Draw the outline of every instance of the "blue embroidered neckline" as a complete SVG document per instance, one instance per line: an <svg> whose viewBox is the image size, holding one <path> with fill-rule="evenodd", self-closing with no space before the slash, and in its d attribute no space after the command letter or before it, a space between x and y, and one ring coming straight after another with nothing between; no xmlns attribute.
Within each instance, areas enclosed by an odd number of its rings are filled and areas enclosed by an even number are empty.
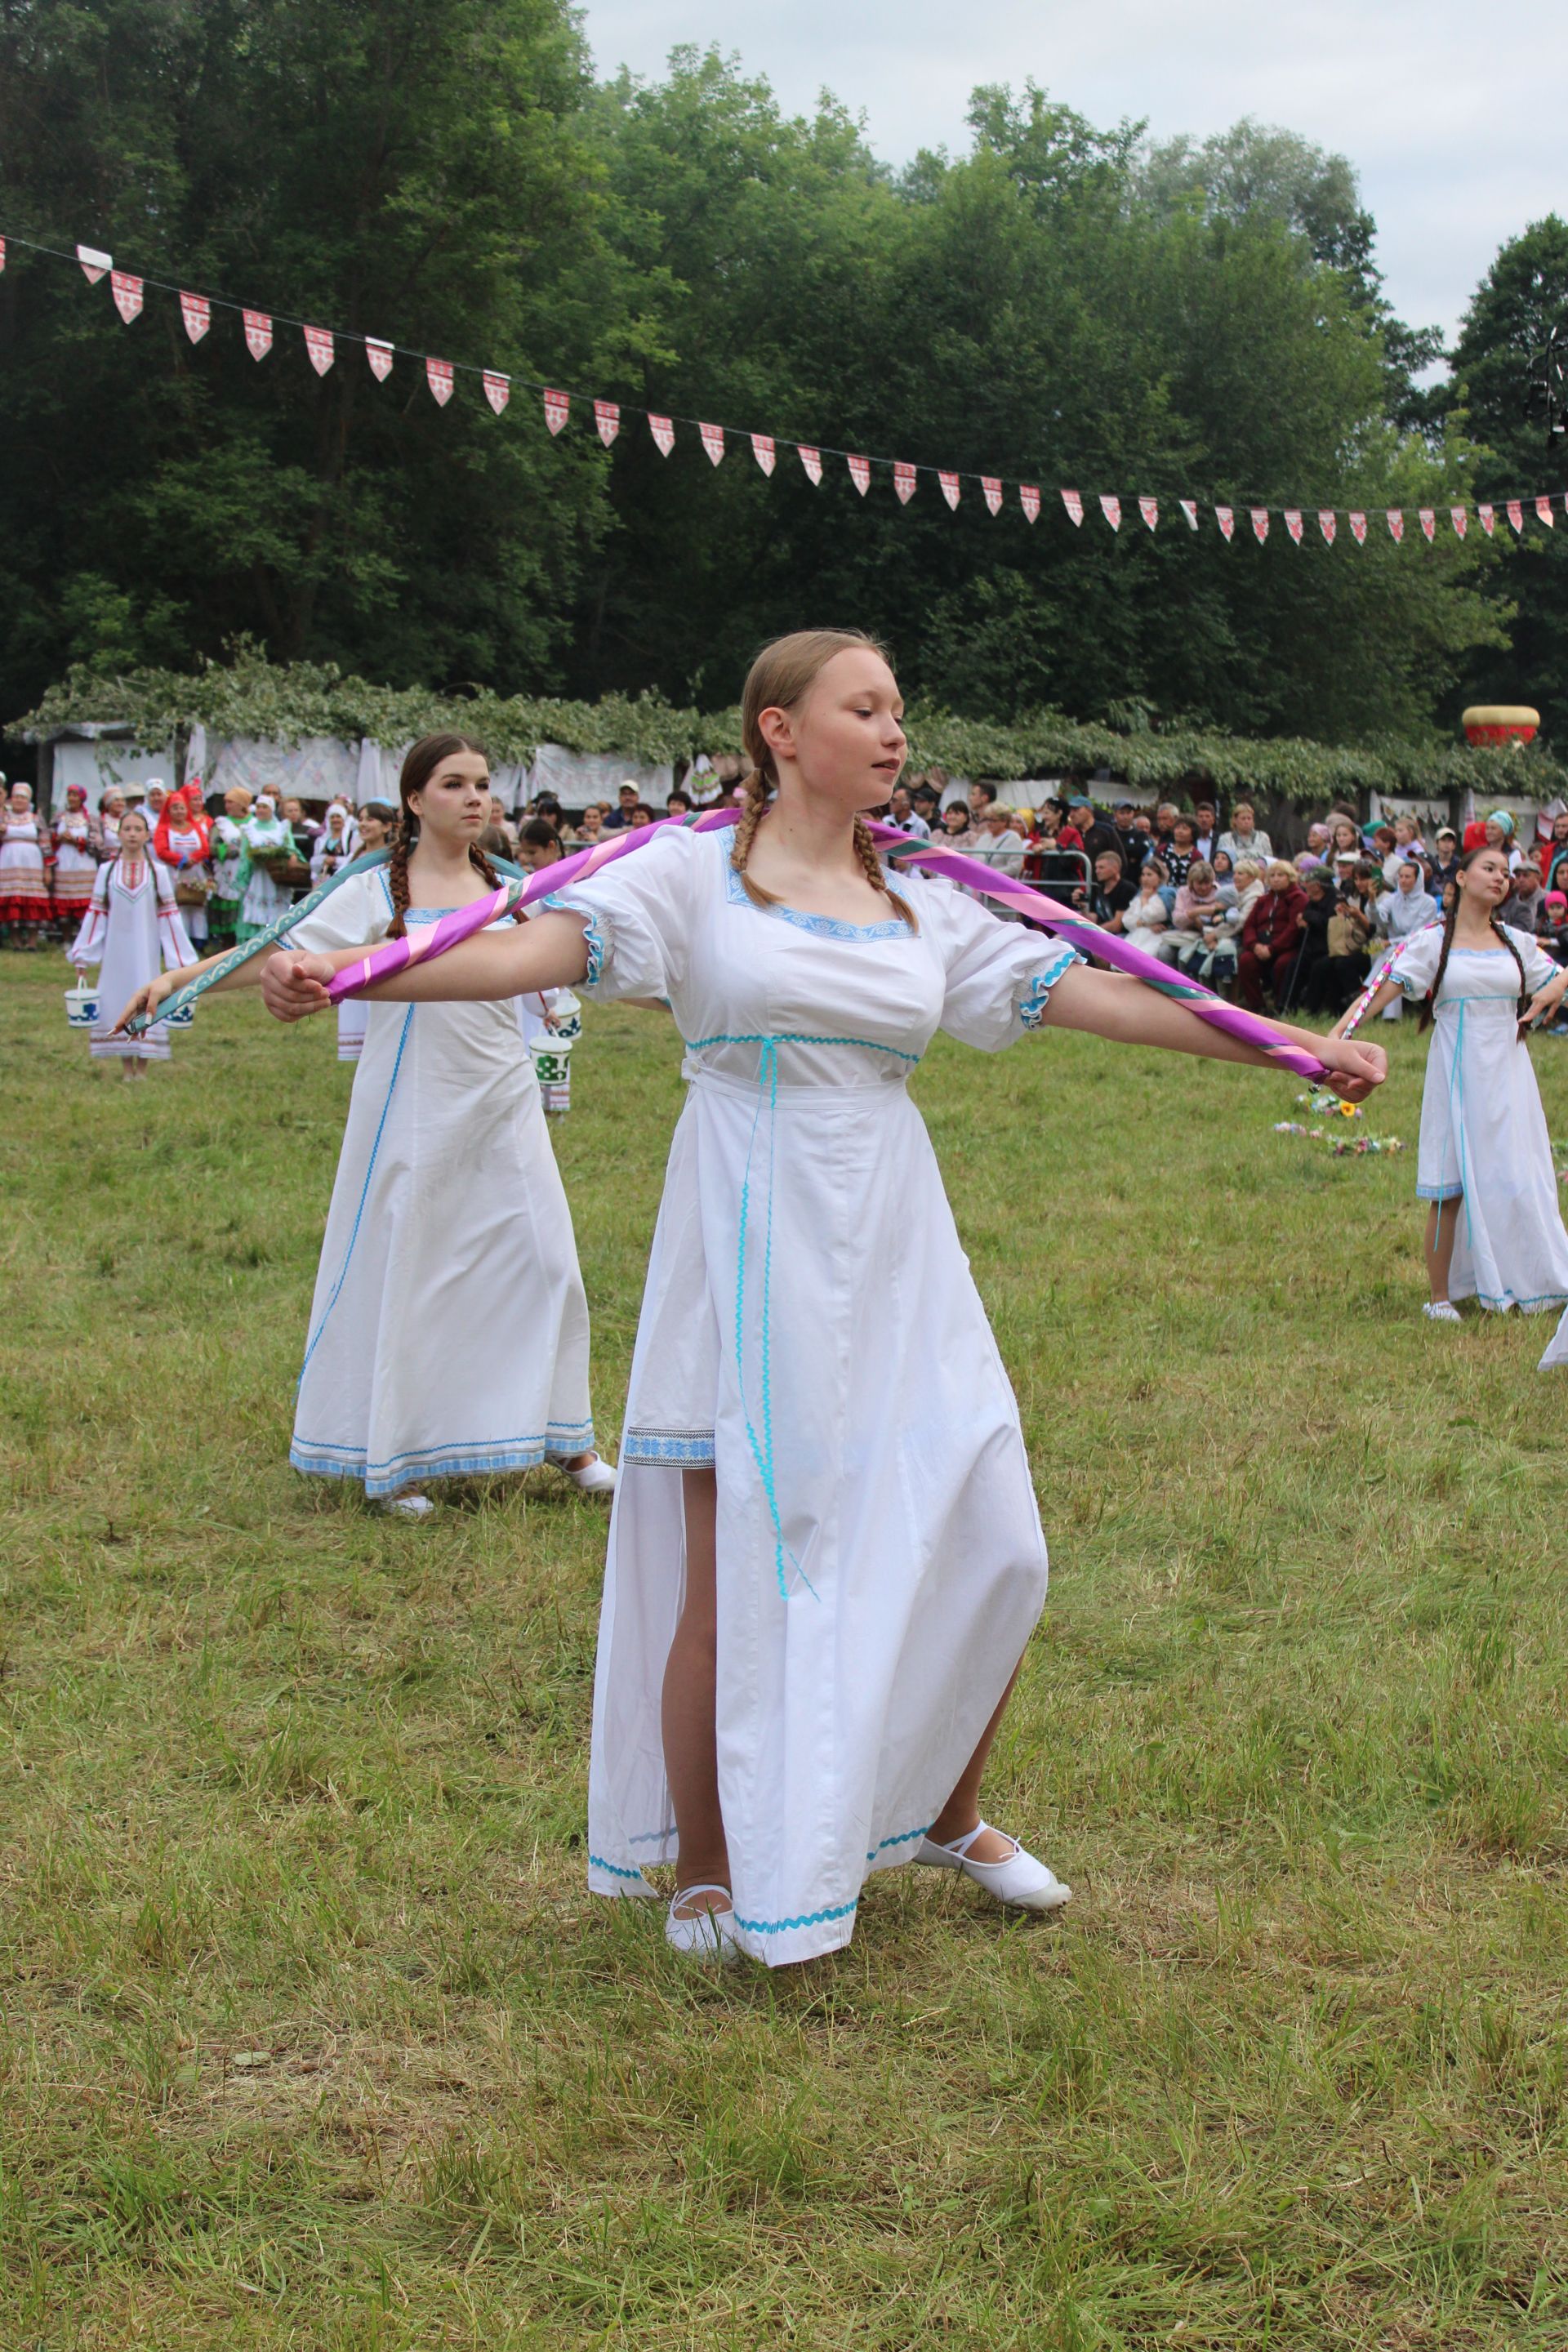
<svg viewBox="0 0 1568 2352"><path fill-rule="evenodd" d="M868 925L857 925L841 919L807 913L782 904L759 907L745 892L742 878L726 860L723 868L728 902L786 921L814 936L853 942L913 936L901 918Z"/></svg>

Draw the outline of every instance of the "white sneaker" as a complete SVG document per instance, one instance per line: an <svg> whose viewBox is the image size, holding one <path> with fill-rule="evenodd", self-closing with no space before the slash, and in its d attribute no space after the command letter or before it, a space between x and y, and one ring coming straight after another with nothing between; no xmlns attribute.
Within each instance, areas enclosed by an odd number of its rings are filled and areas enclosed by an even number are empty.
<svg viewBox="0 0 1568 2352"><path fill-rule="evenodd" d="M382 1507L388 1513L412 1519L421 1519L433 1512L436 1507L428 1496L416 1493L395 1496L385 1500Z"/></svg>
<svg viewBox="0 0 1568 2352"><path fill-rule="evenodd" d="M680 1954L728 1965L742 1957L734 1937L731 1889L711 1882L679 1888L668 1906L664 1933L667 1943ZM710 1893L724 1895L726 1907L721 1910L702 1909L682 1916L677 1906L698 1895Z"/></svg>
<svg viewBox="0 0 1568 2352"><path fill-rule="evenodd" d="M616 1473L614 1467L596 1456L580 1468L565 1470L565 1475L583 1492L613 1494L616 1485Z"/></svg>
<svg viewBox="0 0 1568 2352"><path fill-rule="evenodd" d="M945 1844L924 1838L914 1858L917 1864L957 1871L969 1878L994 1900L1005 1906L1039 1911L1056 1910L1070 1900L1071 1891L1046 1865L1012 1839L1013 1853L998 1862L989 1863L970 1858L969 1848L990 1826L983 1821L968 1834Z"/></svg>
<svg viewBox="0 0 1568 2352"><path fill-rule="evenodd" d="M1422 1310L1425 1317L1434 1321L1447 1323L1459 1323L1462 1318L1458 1309L1447 1300L1424 1303Z"/></svg>

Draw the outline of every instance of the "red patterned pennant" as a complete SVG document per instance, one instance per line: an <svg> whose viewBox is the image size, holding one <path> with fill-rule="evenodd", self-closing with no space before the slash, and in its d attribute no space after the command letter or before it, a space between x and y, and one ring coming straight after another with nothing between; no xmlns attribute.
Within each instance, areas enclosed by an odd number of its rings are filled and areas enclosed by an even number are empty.
<svg viewBox="0 0 1568 2352"><path fill-rule="evenodd" d="M317 374L322 377L334 363L335 349L332 331L306 324L302 331L310 360Z"/></svg>
<svg viewBox="0 0 1568 2352"><path fill-rule="evenodd" d="M1226 541L1229 542L1233 537L1234 526L1234 511L1229 506L1216 506L1215 509L1217 524Z"/></svg>
<svg viewBox="0 0 1568 2352"><path fill-rule="evenodd" d="M1425 537L1429 542L1434 540L1436 518L1434 509L1423 508L1418 510L1420 525Z"/></svg>
<svg viewBox="0 0 1568 2352"><path fill-rule="evenodd" d="M253 359L258 362L269 353L273 338L270 315L245 309L242 315L247 346Z"/></svg>
<svg viewBox="0 0 1568 2352"><path fill-rule="evenodd" d="M1478 513L1484 533L1489 537L1493 535L1495 525L1495 514L1493 507L1489 504L1480 504L1478 508Z"/></svg>
<svg viewBox="0 0 1568 2352"><path fill-rule="evenodd" d="M505 409L510 399L510 376L489 369L482 372L482 383L486 397L495 415L499 416Z"/></svg>
<svg viewBox="0 0 1568 2352"><path fill-rule="evenodd" d="M907 504L914 493L916 486L916 468L913 464L896 460L893 468L895 491L900 502Z"/></svg>
<svg viewBox="0 0 1568 2352"><path fill-rule="evenodd" d="M391 372L394 362L394 345L385 340L368 337L364 340L368 365L378 381L384 381Z"/></svg>
<svg viewBox="0 0 1568 2352"><path fill-rule="evenodd" d="M1197 507L1196 501L1184 499L1179 501L1180 509L1191 530L1196 532L1199 527Z"/></svg>
<svg viewBox="0 0 1568 2352"><path fill-rule="evenodd" d="M1300 510L1287 509L1284 512L1284 518L1289 535L1294 543L1300 544L1303 532L1303 518Z"/></svg>
<svg viewBox="0 0 1568 2352"><path fill-rule="evenodd" d="M1269 526L1269 514L1267 508L1254 508L1249 509L1250 519L1255 536L1260 545L1268 541Z"/></svg>
<svg viewBox="0 0 1568 2352"><path fill-rule="evenodd" d="M649 413L648 419L649 428L656 444L662 453L668 457L674 446L675 436L673 423L668 417Z"/></svg>
<svg viewBox="0 0 1568 2352"><path fill-rule="evenodd" d="M617 436L620 425L620 411L618 404L595 399L594 404L595 428L604 446L608 448Z"/></svg>
<svg viewBox="0 0 1568 2352"><path fill-rule="evenodd" d="M1462 540L1466 537L1468 523L1468 514L1465 506L1454 506L1449 509L1451 524L1457 536Z"/></svg>
<svg viewBox="0 0 1568 2352"><path fill-rule="evenodd" d="M1522 502L1516 499L1506 501L1506 509L1509 521L1517 533L1522 533L1523 528Z"/></svg>
<svg viewBox="0 0 1568 2352"><path fill-rule="evenodd" d="M700 423L699 428L701 444L712 465L717 466L723 458L725 445L723 429L710 424Z"/></svg>
<svg viewBox="0 0 1568 2352"><path fill-rule="evenodd" d="M76 247L76 256L89 283L95 285L112 266L111 255L79 243Z"/></svg>
<svg viewBox="0 0 1568 2352"><path fill-rule="evenodd" d="M570 404L569 396L558 391L546 389L543 394L543 407L546 425L552 436L559 435L568 421Z"/></svg>
<svg viewBox="0 0 1568 2352"><path fill-rule="evenodd" d="M815 486L819 486L822 478L822 466L820 453L816 447L806 445L797 445L797 453L806 475Z"/></svg>
<svg viewBox="0 0 1568 2352"><path fill-rule="evenodd" d="M1077 490L1064 488L1060 492L1061 499L1069 519L1075 526L1081 526L1084 511L1081 496Z"/></svg>
<svg viewBox="0 0 1568 2352"><path fill-rule="evenodd" d="M183 320L188 338L194 343L199 341L208 331L210 325L210 306L206 298L181 292L180 299Z"/></svg>
<svg viewBox="0 0 1568 2352"><path fill-rule="evenodd" d="M143 302L143 280L117 270L111 273L111 291L115 305L123 321L129 324L142 312Z"/></svg>
<svg viewBox="0 0 1568 2352"><path fill-rule="evenodd" d="M1020 504L1027 520L1031 523L1037 521L1040 509L1040 494L1038 486L1027 483L1019 485Z"/></svg>
<svg viewBox="0 0 1568 2352"><path fill-rule="evenodd" d="M1334 509L1320 509L1318 515L1320 526L1324 541L1331 546L1334 544L1337 531L1337 516Z"/></svg>
<svg viewBox="0 0 1568 2352"><path fill-rule="evenodd" d="M1100 494L1099 501L1103 516L1113 530L1120 530L1121 517L1120 498L1113 494Z"/></svg>
<svg viewBox="0 0 1568 2352"><path fill-rule="evenodd" d="M856 488L863 498L868 490L870 476L870 467L868 459L865 456L847 455L847 464Z"/></svg>
<svg viewBox="0 0 1568 2352"><path fill-rule="evenodd" d="M438 358L426 357L426 373L429 389L437 404L445 405L451 396L453 386L453 372L451 363Z"/></svg>
<svg viewBox="0 0 1568 2352"><path fill-rule="evenodd" d="M1156 529L1159 516L1158 500L1152 497L1140 496L1138 502L1141 517L1152 532Z"/></svg>
<svg viewBox="0 0 1568 2352"><path fill-rule="evenodd" d="M994 516L999 513L1003 503L1003 488L1000 478L981 476L984 499L989 510Z"/></svg>
<svg viewBox="0 0 1568 2352"><path fill-rule="evenodd" d="M1358 545L1364 543L1367 530L1367 520L1365 513L1360 510L1352 510L1348 516L1352 535Z"/></svg>
<svg viewBox="0 0 1568 2352"><path fill-rule="evenodd" d="M1391 536L1396 543L1402 541L1404 534L1404 514L1401 509L1385 509L1387 526Z"/></svg>
<svg viewBox="0 0 1568 2352"><path fill-rule="evenodd" d="M956 509L961 496L960 477L956 472L939 471L939 483L943 496L951 509Z"/></svg>
<svg viewBox="0 0 1568 2352"><path fill-rule="evenodd" d="M1535 509L1538 519L1549 528L1554 527L1554 520L1550 497L1542 494L1535 499Z"/></svg>
<svg viewBox="0 0 1568 2352"><path fill-rule="evenodd" d="M771 477L774 469L776 459L775 443L773 436L754 432L751 436L752 446L756 461L765 475Z"/></svg>

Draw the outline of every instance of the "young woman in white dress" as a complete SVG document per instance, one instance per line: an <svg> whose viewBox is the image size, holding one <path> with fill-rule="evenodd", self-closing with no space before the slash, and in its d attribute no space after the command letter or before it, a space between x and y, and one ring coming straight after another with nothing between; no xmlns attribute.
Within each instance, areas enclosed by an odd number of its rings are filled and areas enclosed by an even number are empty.
<svg viewBox="0 0 1568 2352"><path fill-rule="evenodd" d="M665 1933L679 1950L794 1963L847 1942L867 1875L912 1860L963 1872L1001 1902L1054 1909L1069 1889L978 1811L979 1778L1046 1589L1047 1559L1016 1405L906 1081L938 1028L992 1051L1047 1022L1234 1061L1266 1059L1142 985L1082 967L1073 952L942 883L891 891L858 812L886 803L906 756L898 685L879 647L856 634L820 631L780 640L753 665L742 708L753 773L733 833L674 832L561 894L532 924L495 929L371 992L385 1006L580 985L607 999L668 999L687 1045L689 1087L670 1157L633 1363L600 1628L589 1790L589 1885L604 1895L653 1895L645 1864L677 1864ZM280 1018L317 1010L343 954L269 959L263 991ZM1346 1092L1367 1092L1384 1067L1377 1048L1329 1048Z"/></svg>
<svg viewBox="0 0 1568 2352"><path fill-rule="evenodd" d="M121 818L118 855L98 869L89 906L67 957L79 971L99 963L100 1012L89 1039L91 1057L121 1061L126 1080L141 1077L150 1059L167 1060L171 1053L167 1027L153 1027L134 1040L117 1029L113 1010L132 993L137 1001L148 993L163 966L175 986L197 961L177 908L169 870L152 856L146 819L134 809Z"/></svg>
<svg viewBox="0 0 1568 2352"><path fill-rule="evenodd" d="M1568 987L1568 971L1557 967L1536 939L1502 924L1497 912L1511 884L1506 849L1484 845L1463 855L1445 919L1409 937L1365 1007L1372 1016L1404 995L1420 1005L1420 1027L1435 1029L1425 1079L1417 1166L1417 1197L1428 1203L1425 1249L1431 1294L1422 1311L1436 1322L1458 1322L1457 1300L1474 1297L1489 1310L1536 1313L1568 1303L1568 1232L1564 1232L1547 1128L1523 1029L1552 1013ZM1342 1036L1349 1012L1331 1034Z"/></svg>
<svg viewBox="0 0 1568 2352"><path fill-rule="evenodd" d="M290 1461L307 1474L363 1481L366 1495L409 1517L430 1510L421 1486L433 1477L519 1472L550 1460L588 1492L613 1490L616 1474L595 1455L589 1395L589 1325L571 1221L532 1069L513 1005L477 1003L415 1008L371 1006L325 1233L298 1398ZM493 890L497 877L474 845L489 819L489 765L481 749L464 737L442 733L413 745L403 765L401 821L388 866L349 879L297 929L302 946L314 950L392 936ZM266 958L254 958L216 987L254 984ZM124 1013L155 1006L167 987L147 988Z"/></svg>

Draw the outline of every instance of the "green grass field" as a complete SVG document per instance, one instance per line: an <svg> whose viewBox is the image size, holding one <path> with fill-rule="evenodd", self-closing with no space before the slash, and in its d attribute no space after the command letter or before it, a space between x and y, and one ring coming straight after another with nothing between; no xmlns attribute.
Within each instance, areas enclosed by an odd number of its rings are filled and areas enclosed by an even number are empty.
<svg viewBox="0 0 1568 2352"><path fill-rule="evenodd" d="M693 1974L665 1951L658 1908L588 1898L582 1845L594 1631L605 1513L552 1475L458 1490L430 1525L399 1525L287 1467L292 1388L349 1084L325 1024L284 1033L250 1003L219 1002L137 1090L90 1065L61 1013L62 960L0 958L4 1458L0 2346L326 2352L544 2346L900 2347L1561 2347L1568 2338L1568 1792L1562 1381L1534 1372L1548 1323L1424 1324L1414 1160L1422 1053L1407 1023L1372 1124L1411 1143L1405 1157L1350 1161L1269 1131L1293 1110L1294 1081L1045 1036L996 1061L939 1045L916 1083L1021 1402L1054 1562L1053 1589L998 1755L989 1801L1078 1891L1059 1923L1005 1918L953 1881L906 1871L872 1881L851 1949L799 1971ZM560 1148L595 1320L595 1407L613 1443L679 1078L672 1030L652 1015L592 1011ZM1568 1134L1568 1049L1535 1045L1553 1134Z"/></svg>

